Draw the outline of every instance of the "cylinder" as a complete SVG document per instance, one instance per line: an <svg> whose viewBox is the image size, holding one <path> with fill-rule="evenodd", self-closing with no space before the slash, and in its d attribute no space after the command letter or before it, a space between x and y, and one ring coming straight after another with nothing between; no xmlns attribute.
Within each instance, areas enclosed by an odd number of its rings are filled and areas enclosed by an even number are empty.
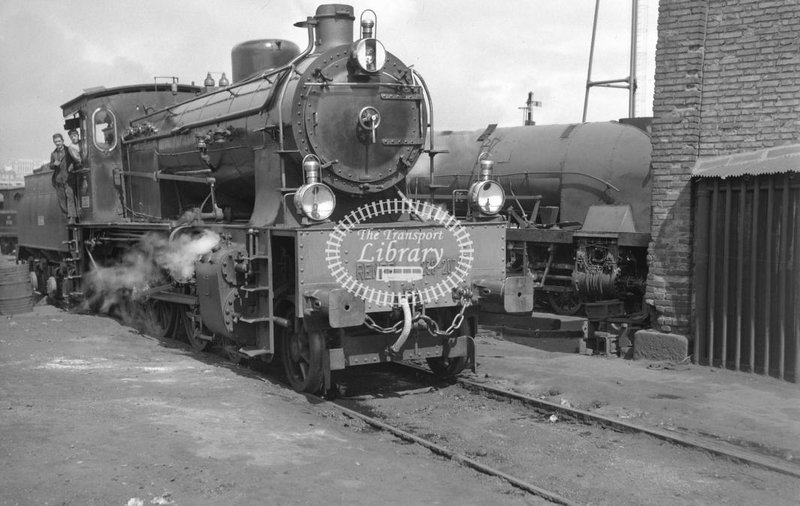
<svg viewBox="0 0 800 506"><path fill-rule="evenodd" d="M0 315L10 315L31 312L33 308L33 294L30 279L29 268L27 264L5 264L0 266Z"/></svg>

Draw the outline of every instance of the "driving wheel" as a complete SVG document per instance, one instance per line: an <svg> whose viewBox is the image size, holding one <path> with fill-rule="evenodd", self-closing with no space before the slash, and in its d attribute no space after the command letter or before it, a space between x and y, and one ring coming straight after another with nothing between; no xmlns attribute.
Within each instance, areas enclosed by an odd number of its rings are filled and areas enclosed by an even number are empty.
<svg viewBox="0 0 800 506"><path fill-rule="evenodd" d="M301 323L300 330L296 332L291 328L282 328L281 339L281 356L287 379L295 391L309 393L317 393L322 389L324 376L323 371L323 354L325 350L323 332L316 330L309 331ZM293 322L293 315L288 320Z"/></svg>

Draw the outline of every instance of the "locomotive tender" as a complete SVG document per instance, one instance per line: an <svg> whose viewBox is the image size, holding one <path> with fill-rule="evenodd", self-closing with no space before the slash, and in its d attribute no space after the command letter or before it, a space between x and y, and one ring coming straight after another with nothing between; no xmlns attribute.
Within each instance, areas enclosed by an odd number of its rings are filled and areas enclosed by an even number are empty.
<svg viewBox="0 0 800 506"><path fill-rule="evenodd" d="M446 202L456 215L470 212L462 206L465 195L456 190L480 171L482 163L493 165L494 178L510 197L502 214L508 217L508 275L529 275L533 277L537 305L559 314L571 315L583 312L590 317L633 315L642 311L647 273L647 249L650 238L650 166L652 146L647 130L647 117L617 122L605 122L496 128L494 124L482 131L438 132L434 139L436 149L443 152L437 159L437 170L433 187L441 190L436 196L439 202ZM418 164L409 176L409 191L413 196L428 192L430 177L424 165Z"/></svg>
<svg viewBox="0 0 800 506"><path fill-rule="evenodd" d="M127 288L124 294L144 300L164 333L183 331L194 348L201 350L216 342L238 357L281 358L290 383L298 391L313 392L329 388L332 369L405 359L426 359L434 372L447 377L473 363L478 303L499 299L509 311L529 311L533 306L531 280L524 276L505 278L506 225L497 214L503 204L498 185L487 176L473 183L475 212L469 221L460 221L429 201L411 201L406 195L406 175L423 151L433 160L435 152L424 148L433 127L430 98L422 77L385 48L375 36L377 18L371 10L362 14L360 38L353 40L354 13L350 5L321 5L314 16L294 25L307 29L308 46L302 53L291 42L275 40L252 41L233 48L234 82L228 86L204 88L170 83L91 89L62 106L66 128L80 128L84 164L78 176L79 221L73 226L58 213L48 174L31 175L21 217L20 258L30 262L34 282L52 295L94 297L108 287L108 281L147 253L156 258L158 276L148 275L146 284ZM174 269L168 260L202 244L187 269Z"/></svg>

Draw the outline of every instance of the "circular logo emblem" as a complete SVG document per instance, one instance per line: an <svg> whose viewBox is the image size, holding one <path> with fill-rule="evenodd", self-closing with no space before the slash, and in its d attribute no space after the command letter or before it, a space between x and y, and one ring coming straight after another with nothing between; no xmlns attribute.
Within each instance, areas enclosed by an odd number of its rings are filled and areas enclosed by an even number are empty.
<svg viewBox="0 0 800 506"><path fill-rule="evenodd" d="M336 282L353 294L375 305L393 306L399 303L401 297L412 298L423 303L431 303L450 294L453 289L463 283L472 267L474 256L473 242L468 232L457 219L446 211L429 203L404 199L387 199L363 205L350 213L337 223L326 241L326 258L328 269ZM381 223L370 223L375 217L408 213L412 217L412 221Z"/></svg>

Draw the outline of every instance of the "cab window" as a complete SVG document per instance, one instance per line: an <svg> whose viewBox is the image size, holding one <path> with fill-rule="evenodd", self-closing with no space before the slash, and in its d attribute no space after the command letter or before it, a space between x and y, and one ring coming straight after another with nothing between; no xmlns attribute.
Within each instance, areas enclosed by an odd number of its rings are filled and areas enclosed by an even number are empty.
<svg viewBox="0 0 800 506"><path fill-rule="evenodd" d="M100 107L94 111L92 116L93 134L93 141L96 148L101 151L108 152L114 149L117 143L116 120L113 112L105 107Z"/></svg>

